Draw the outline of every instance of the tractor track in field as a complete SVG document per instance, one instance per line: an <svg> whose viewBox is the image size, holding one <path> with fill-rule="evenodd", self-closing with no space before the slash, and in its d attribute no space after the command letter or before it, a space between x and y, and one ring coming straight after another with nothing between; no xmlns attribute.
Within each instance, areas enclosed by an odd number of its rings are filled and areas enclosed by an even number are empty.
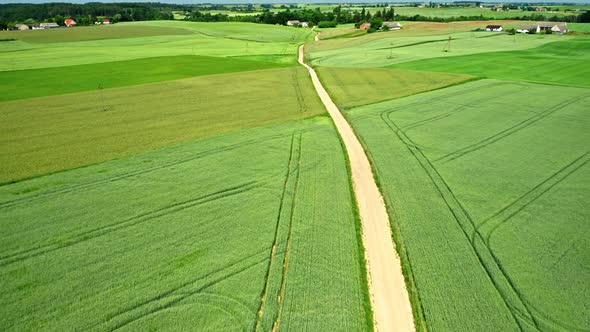
<svg viewBox="0 0 590 332"><path fill-rule="evenodd" d="M257 182L252 181L215 192L164 207L128 218L122 221L100 227L77 234L56 244L49 244L6 255L0 257L0 268L20 261L32 258L58 250L86 241L94 239L122 229L124 229L174 213L178 212L200 205L221 199L231 196L237 195L255 188L258 186Z"/></svg>
<svg viewBox="0 0 590 332"><path fill-rule="evenodd" d="M361 222L362 241L364 245L370 298L374 316L373 324L376 331L415 331L412 309L402 270L400 258L397 254L392 238L391 226L383 198L375 182L371 166L363 147L356 136L352 128L328 94L322 85L314 69L304 62L304 47L302 44L299 48L298 62L307 69L317 93L332 119L344 145L349 159L353 188L357 203Z"/></svg>
<svg viewBox="0 0 590 332"><path fill-rule="evenodd" d="M435 163L445 164L452 161L483 148L505 138L530 126L556 112L565 108L570 105L586 98L590 97L590 94L586 94L569 100L564 101L526 119L510 127L483 139L483 140L460 149L434 160Z"/></svg>
<svg viewBox="0 0 590 332"><path fill-rule="evenodd" d="M388 113L384 112L380 115L389 128L406 147L427 175L445 203L451 214L465 236L480 264L507 307L515 322L521 331L524 331L523 321L539 330L538 318L534 316L528 303L497 257L485 241L483 236L468 212L461 203L432 162L425 155L420 148L413 144L411 140L390 117ZM476 241L472 239L470 235L474 231Z"/></svg>
<svg viewBox="0 0 590 332"><path fill-rule="evenodd" d="M590 150L566 165L521 196L482 222L478 227L478 229L482 229L488 223L496 221L490 228L485 238L485 242L489 245L491 236L500 227L539 198L587 164L590 160Z"/></svg>
<svg viewBox="0 0 590 332"><path fill-rule="evenodd" d="M283 188L280 198L275 226L275 230L272 244L271 244L264 284L260 297L260 304L258 309L253 331L265 331L265 317L271 316L268 320L272 321L272 327L266 327L275 331L278 327L284 294L291 240L293 219L297 191L301 167L301 156L302 132L292 134L291 144ZM276 301L277 307L275 312L269 312L266 307L268 301ZM282 260L282 265L278 265L277 259L281 260L280 255L283 255ZM280 275L280 282L277 286L275 282ZM287 226L282 225L287 221Z"/></svg>
<svg viewBox="0 0 590 332"><path fill-rule="evenodd" d="M282 138L285 138L291 135L279 134L232 144L218 148L214 148L183 158L154 166L122 173L109 177L104 177L88 182L70 185L60 188L50 190L46 190L42 192L29 194L13 199L0 202L0 210L21 204L27 203L52 196L70 193L82 189L87 189L109 183L115 182L165 169L176 166L199 159L220 153L232 151L250 145ZM300 132L307 132L316 130L318 129L305 129ZM21 180L16 183L37 178L37 177ZM46 176L42 174L40 177Z"/></svg>

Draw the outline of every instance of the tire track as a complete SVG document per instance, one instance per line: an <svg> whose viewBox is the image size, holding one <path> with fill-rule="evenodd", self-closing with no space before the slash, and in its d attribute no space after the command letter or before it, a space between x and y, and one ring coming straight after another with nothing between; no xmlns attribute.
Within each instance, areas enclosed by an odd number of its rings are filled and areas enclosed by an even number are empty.
<svg viewBox="0 0 590 332"><path fill-rule="evenodd" d="M287 136L283 134L279 135L274 135L264 138L245 141L220 148L216 148L198 153L192 156L151 167L144 168L116 175L111 177L98 179L85 183L71 185L64 188L59 188L45 191L35 194L31 194L24 197L16 198L8 201L0 202L0 209L4 209L10 207L20 204L32 202L49 196L66 194L77 190L86 189L105 184L115 182L129 178L147 174L160 170L176 166L202 158L217 154L231 151L263 141L268 141L282 138Z"/></svg>
<svg viewBox="0 0 590 332"><path fill-rule="evenodd" d="M539 198L587 164L590 160L590 151L588 151L566 165L521 196L482 222L477 229L482 230L487 224L491 224L484 241L489 245L490 239L494 232L516 215Z"/></svg>
<svg viewBox="0 0 590 332"><path fill-rule="evenodd" d="M470 153L478 150L496 142L532 125L533 124L562 109L570 105L586 98L590 96L590 94L580 96L560 103L540 113L534 115L512 126L486 138L476 143L467 146L434 160L435 163L445 164Z"/></svg>
<svg viewBox="0 0 590 332"><path fill-rule="evenodd" d="M279 307L282 300L279 300L280 292L283 279L281 277L281 283L278 290L274 288L275 274L280 272L280 267L276 261L277 255L284 254L283 261L283 276L286 271L285 263L288 258L287 249L282 250L284 234L282 234L284 226L285 213L289 213L289 218L285 244L289 247L290 241L293 209L299 176L301 157L301 141L302 133L293 133L286 172L275 225L275 231L270 253L263 289L260 298L260 304L252 331L263 331L267 321L276 317L274 312L269 313L266 307L269 300L274 301L271 295L277 294L276 299ZM291 203L286 197L291 195Z"/></svg>
<svg viewBox="0 0 590 332"><path fill-rule="evenodd" d="M521 293L516 287L514 283L504 269L497 258L485 242L482 235L477 230L476 226L469 214L458 200L442 176L421 150L412 144L410 139L401 130L393 120L386 114L382 112L382 119L390 129L406 147L413 156L429 178L451 213L454 219L462 231L481 265L507 307L518 327L524 332L525 328L520 320L521 319L539 329L537 320L532 314ZM478 242L471 242L470 233L475 230ZM501 278L497 278L499 274Z"/></svg>
<svg viewBox="0 0 590 332"><path fill-rule="evenodd" d="M272 331L275 332L278 328L280 322L280 318L282 310L282 305L285 295L285 287L288 268L291 243L292 230L297 193L301 169L302 136L300 133L298 143L299 147L298 152L297 169L295 181L293 190L290 213L289 216L289 223L286 247L285 250L286 250L283 261L283 268L281 278L281 282L279 291L278 302L277 307L278 305L277 313L273 324Z"/></svg>
<svg viewBox="0 0 590 332"><path fill-rule="evenodd" d="M140 214L116 223L100 227L84 232L78 234L57 244L51 244L45 245L0 257L0 268L20 261L32 258L58 250L106 235L110 233L131 227L149 221L203 204L228 197L243 193L257 187L257 182L252 181L236 186L232 187L174 204L148 212Z"/></svg>

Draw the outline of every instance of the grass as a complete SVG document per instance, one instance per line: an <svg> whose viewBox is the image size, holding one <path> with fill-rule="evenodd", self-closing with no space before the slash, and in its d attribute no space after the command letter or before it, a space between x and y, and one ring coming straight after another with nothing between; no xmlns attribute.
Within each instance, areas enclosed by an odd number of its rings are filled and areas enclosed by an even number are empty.
<svg viewBox="0 0 590 332"><path fill-rule="evenodd" d="M396 69L397 70L376 68L375 69L367 68L360 69L354 68L340 68L318 67L317 70L324 85L329 91L336 104L342 109L365 105L406 96L464 82L473 78L473 76L442 73L426 72Z"/></svg>
<svg viewBox="0 0 590 332"><path fill-rule="evenodd" d="M363 330L367 325L362 271L360 267L353 206L343 152L333 126L327 116L232 133L0 187L0 223L2 231L0 268L2 297L0 301L0 329L39 330L67 330L73 327L86 330L145 329L251 330L270 330L275 323L280 330L300 329L325 330Z"/></svg>
<svg viewBox="0 0 590 332"><path fill-rule="evenodd" d="M127 87L84 92L74 94L10 101L0 103L0 140L2 144L0 150L0 182L8 182L108 160L169 145L235 130L291 120L311 117L324 112L304 68L287 68L207 76Z"/></svg>
<svg viewBox="0 0 590 332"><path fill-rule="evenodd" d="M590 98L589 89L486 80L482 80L418 95L352 109L346 114L369 150L394 221L400 229L429 330L473 331L478 330L530 330L581 329L589 324L588 318L582 313L588 298L583 291L590 276L578 262L589 260L588 253L578 250L584 241L581 235L590 230L584 222L588 217L583 205L589 194L583 190L590 175L587 165L590 156L586 142L590 139L586 106Z"/></svg>
<svg viewBox="0 0 590 332"><path fill-rule="evenodd" d="M462 73L482 77L523 81L528 81L558 84L590 87L590 68L586 65L590 60L590 38L579 38L565 41L550 43L528 50L505 52L482 53L457 57L443 58L436 58L407 62L391 66L397 68L443 72Z"/></svg>
<svg viewBox="0 0 590 332"><path fill-rule="evenodd" d="M449 35L412 36L406 37L396 35L397 30L385 33L375 33L376 37L337 38L323 41L308 49L308 54L312 64L317 66L336 67L381 67L415 60L437 58L450 58L458 56L488 52L520 50L534 48L550 42L568 40L572 37L557 35L519 35L511 36L503 33L465 32L450 33L452 38L449 45Z"/></svg>
<svg viewBox="0 0 590 332"><path fill-rule="evenodd" d="M0 96L0 101L44 96L94 90L100 86L104 88L109 88L172 80L196 76L274 68L282 67L286 65L273 62L250 61L237 58L227 58L185 55L185 56L157 57L122 61L73 66L36 69L16 71L6 71L0 72L0 89L5 92Z"/></svg>

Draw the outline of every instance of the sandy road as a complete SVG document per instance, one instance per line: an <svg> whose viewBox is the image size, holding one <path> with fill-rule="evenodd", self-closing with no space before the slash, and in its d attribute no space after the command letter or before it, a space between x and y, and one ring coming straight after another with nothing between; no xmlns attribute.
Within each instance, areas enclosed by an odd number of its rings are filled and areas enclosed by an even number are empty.
<svg viewBox="0 0 590 332"><path fill-rule="evenodd" d="M375 182L370 164L363 148L350 126L331 99L321 83L315 71L304 62L304 48L302 44L299 48L298 62L308 70L315 88L318 94L334 122L347 150L351 168L353 186L358 205L362 228L362 236L367 264L370 297L374 316L375 331L415 331L412 310L402 271L400 258L394 248L388 216L383 199ZM316 42L319 35L315 35Z"/></svg>

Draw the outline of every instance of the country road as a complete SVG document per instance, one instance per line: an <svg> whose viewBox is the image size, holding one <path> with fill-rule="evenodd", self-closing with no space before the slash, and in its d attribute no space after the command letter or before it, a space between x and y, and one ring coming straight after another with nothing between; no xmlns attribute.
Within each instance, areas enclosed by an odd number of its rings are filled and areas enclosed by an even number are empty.
<svg viewBox="0 0 590 332"><path fill-rule="evenodd" d="M383 198L375 182L370 164L363 148L351 127L332 100L322 85L315 71L304 62L304 48L302 44L299 48L298 62L308 70L317 93L333 120L346 148L350 163L353 186L358 205L362 228L362 236L367 264L370 297L374 318L375 330L380 332L391 331L415 331L412 310L402 271L400 258L394 248L388 216ZM318 35L313 39L318 40Z"/></svg>

